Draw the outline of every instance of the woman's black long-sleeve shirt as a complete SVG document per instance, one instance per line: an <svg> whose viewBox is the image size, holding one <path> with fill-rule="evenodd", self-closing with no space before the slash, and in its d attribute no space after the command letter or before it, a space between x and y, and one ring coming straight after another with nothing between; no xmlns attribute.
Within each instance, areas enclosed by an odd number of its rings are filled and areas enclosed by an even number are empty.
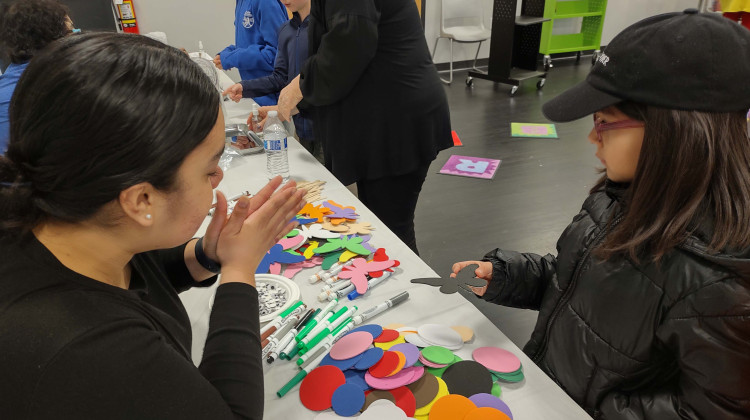
<svg viewBox="0 0 750 420"><path fill-rule="evenodd" d="M326 166L345 185L361 180L375 180L383 177L406 174L435 159L439 151L453 146L447 99L427 46L416 5L413 0L312 0L309 32L310 56L300 72L300 85L304 98L301 108L312 106L316 139L323 140Z"/></svg>
<svg viewBox="0 0 750 420"><path fill-rule="evenodd" d="M0 355L0 419L231 419L238 418L261 419L263 411L263 385L259 338L258 295L251 285L233 283L218 286L201 365L197 369L190 360L191 336L190 320L176 293L194 286L209 286L216 278L199 283L194 282L184 262L184 247L138 254L131 260L132 274L129 290L113 287L69 270L31 234L22 239L0 243Z"/></svg>

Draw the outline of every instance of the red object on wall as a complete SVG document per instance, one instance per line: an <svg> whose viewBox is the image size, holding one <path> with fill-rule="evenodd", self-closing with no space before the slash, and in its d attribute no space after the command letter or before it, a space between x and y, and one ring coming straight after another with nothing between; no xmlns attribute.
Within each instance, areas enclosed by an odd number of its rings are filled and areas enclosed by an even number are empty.
<svg viewBox="0 0 750 420"><path fill-rule="evenodd" d="M122 29L125 33L129 33L138 34L139 32L138 26L133 3L133 0L123 0L122 4L117 4L118 16Z"/></svg>

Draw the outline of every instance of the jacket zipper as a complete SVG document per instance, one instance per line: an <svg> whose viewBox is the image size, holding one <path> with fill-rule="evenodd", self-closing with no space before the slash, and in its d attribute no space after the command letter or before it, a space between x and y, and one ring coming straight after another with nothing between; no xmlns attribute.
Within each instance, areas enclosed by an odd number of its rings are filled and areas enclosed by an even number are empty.
<svg viewBox="0 0 750 420"><path fill-rule="evenodd" d="M594 245L587 249L577 266L570 284L555 308L547 323L545 333L544 340L541 345L539 350L533 355L532 360L535 364L539 363L546 352L548 342L552 324L553 324L563 307L571 298L577 282L581 274L582 268L590 256L591 251L597 246L610 229L618 225L622 220L624 216L618 216L611 225L605 228L594 240Z"/></svg>

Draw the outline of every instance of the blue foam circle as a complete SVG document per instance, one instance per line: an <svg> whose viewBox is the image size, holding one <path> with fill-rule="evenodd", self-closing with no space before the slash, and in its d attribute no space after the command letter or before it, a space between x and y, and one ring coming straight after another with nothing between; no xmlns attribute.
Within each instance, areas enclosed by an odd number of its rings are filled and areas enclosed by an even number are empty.
<svg viewBox="0 0 750 420"><path fill-rule="evenodd" d="M351 384L356 386L365 391L366 391L372 388L366 382L365 378L366 370L349 369L343 372L345 376L347 384Z"/></svg>
<svg viewBox="0 0 750 420"><path fill-rule="evenodd" d="M319 365L320 366L324 366L328 365L337 367L343 371L351 368L355 366L362 358L364 353L356 356L348 359L340 360L335 360L328 354L323 358Z"/></svg>
<svg viewBox="0 0 750 420"><path fill-rule="evenodd" d="M384 350L380 348L375 347L367 350L359 356L362 358L353 365L354 369L364 370L368 369L372 366L376 364L382 357L384 353Z"/></svg>
<svg viewBox="0 0 750 420"><path fill-rule="evenodd" d="M365 403L365 398L364 391L355 385L346 383L335 390L332 397L332 407L334 412L340 416L348 417L358 413Z"/></svg>
<svg viewBox="0 0 750 420"><path fill-rule="evenodd" d="M347 335L358 331L366 331L370 333L374 337L372 338L376 338L382 334L383 330L382 326L375 324L367 324L360 326L349 332Z"/></svg>

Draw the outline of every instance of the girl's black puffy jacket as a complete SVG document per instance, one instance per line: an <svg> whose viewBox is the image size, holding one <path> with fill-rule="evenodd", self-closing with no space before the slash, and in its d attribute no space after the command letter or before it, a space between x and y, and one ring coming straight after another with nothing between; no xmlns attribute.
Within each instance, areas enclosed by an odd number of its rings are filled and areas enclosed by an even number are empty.
<svg viewBox="0 0 750 420"><path fill-rule="evenodd" d="M621 216L620 200L624 192L624 186L608 183L602 191L591 194L557 243L558 257L521 253L496 249L483 258L493 263L493 278L484 296L485 300L508 306L540 310L537 324L524 351L579 404L596 419L750 419L750 249L708 254L706 244L712 228L704 226L677 248L665 255L658 264L643 260L638 263L623 257L603 261L591 254L606 233L608 223L618 223Z"/></svg>

